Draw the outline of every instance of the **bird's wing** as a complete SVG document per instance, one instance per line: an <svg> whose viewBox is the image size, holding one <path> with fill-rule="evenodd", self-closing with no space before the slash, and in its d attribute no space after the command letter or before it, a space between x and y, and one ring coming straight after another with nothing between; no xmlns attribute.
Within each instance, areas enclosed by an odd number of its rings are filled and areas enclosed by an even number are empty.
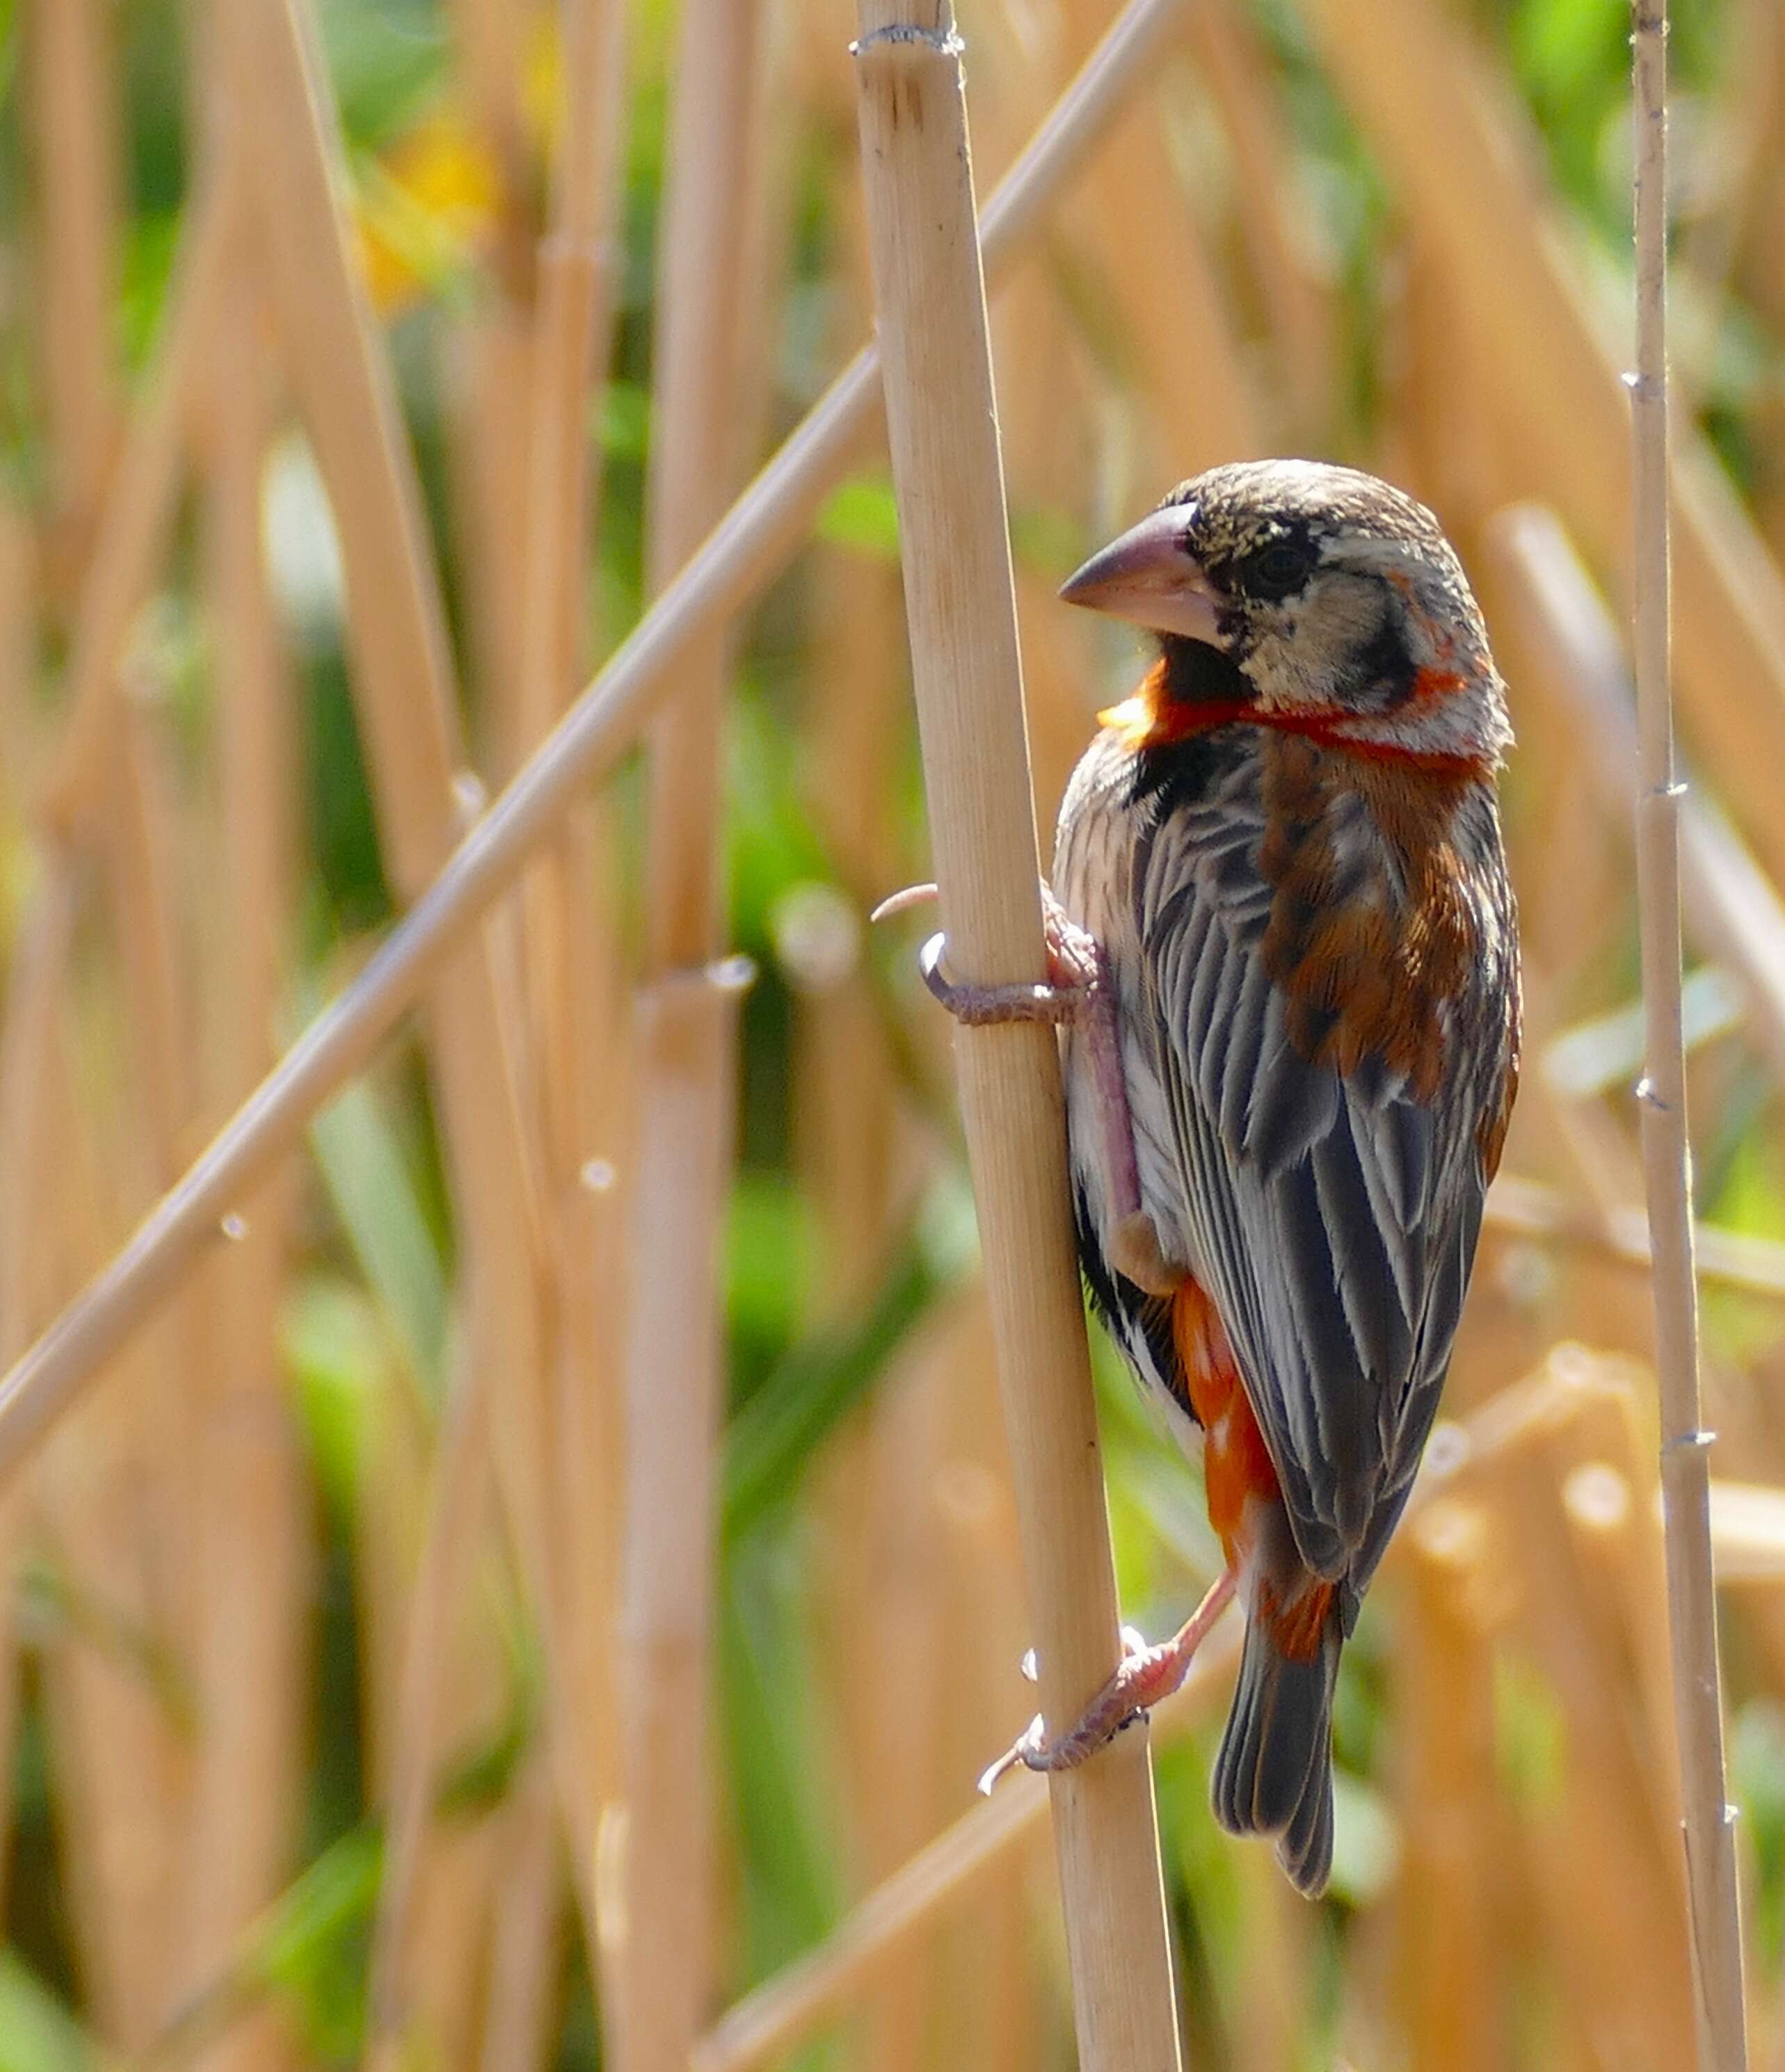
<svg viewBox="0 0 1785 2072"><path fill-rule="evenodd" d="M1349 1072L1307 1060L1306 1024L1294 1028L1294 1004L1271 974L1266 940L1278 891L1259 865L1266 824L1257 786L1237 779L1204 797L1167 804L1137 856L1133 888L1150 1011L1138 1018L1158 1045L1193 1265L1213 1296L1234 1346L1306 1561L1324 1577L1347 1579L1354 1605L1399 1514L1433 1416L1466 1287L1487 1184L1483 1146L1489 1116L1506 1097L1510 943L1500 970L1484 957L1470 977L1483 1001L1458 1000L1446 1022L1454 1050L1437 1090L1423 1100L1377 1054L1354 1059ZM1331 898L1357 896L1361 886L1342 841L1335 847ZM1491 1027L1498 994L1500 1034Z"/></svg>

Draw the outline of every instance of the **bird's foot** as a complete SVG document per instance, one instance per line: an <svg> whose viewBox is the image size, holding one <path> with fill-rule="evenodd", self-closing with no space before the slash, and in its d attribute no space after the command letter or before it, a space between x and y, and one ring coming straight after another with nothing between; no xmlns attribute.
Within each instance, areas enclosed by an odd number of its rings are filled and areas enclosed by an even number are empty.
<svg viewBox="0 0 1785 2072"><path fill-rule="evenodd" d="M1217 1578L1192 1616L1172 1638L1154 1646L1137 1646L1125 1631L1125 1659L1071 1729L1050 1741L1039 1715L1016 1743L981 1776L978 1790L988 1794L1006 1772L1020 1766L1048 1773L1081 1766L1135 1719L1174 1692L1182 1685L1197 1650L1234 1594L1235 1577L1230 1568Z"/></svg>
<svg viewBox="0 0 1785 2072"><path fill-rule="evenodd" d="M1061 1024L1080 1019L1104 982L1103 959L1095 939L1067 918L1044 881L1041 887L1047 963L1047 980L1039 984L986 985L959 984L947 978L941 969L947 939L940 933L930 938L919 954L919 970L931 993L956 1019L971 1026L1020 1020ZM934 885L911 886L882 902L871 918L878 920L936 897Z"/></svg>

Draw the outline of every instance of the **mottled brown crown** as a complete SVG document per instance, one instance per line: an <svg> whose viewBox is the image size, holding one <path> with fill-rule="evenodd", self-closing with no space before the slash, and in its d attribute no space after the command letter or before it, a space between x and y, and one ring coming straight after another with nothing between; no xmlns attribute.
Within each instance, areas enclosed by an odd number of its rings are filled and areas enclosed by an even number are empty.
<svg viewBox="0 0 1785 2072"><path fill-rule="evenodd" d="M1242 561L1270 545L1294 536L1315 541L1347 540L1418 551L1454 565L1454 557L1433 514L1411 496L1377 477L1350 468L1302 459L1273 459L1223 465L1180 483L1162 500L1161 508L1180 507L1187 516L1185 546L1206 565L1214 568Z"/></svg>

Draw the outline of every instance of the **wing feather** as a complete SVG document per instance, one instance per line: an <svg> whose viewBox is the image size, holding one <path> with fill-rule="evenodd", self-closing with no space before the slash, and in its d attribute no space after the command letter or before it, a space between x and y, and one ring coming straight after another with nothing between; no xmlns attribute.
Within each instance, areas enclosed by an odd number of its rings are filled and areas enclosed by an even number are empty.
<svg viewBox="0 0 1785 2072"><path fill-rule="evenodd" d="M1403 1503L1436 1407L1466 1286L1486 1184L1479 1146L1483 1119L1499 1102L1507 1067L1505 1012L1495 1024L1495 997L1511 984L1509 914L1486 917L1505 939L1470 976L1480 996L1454 1003L1446 1038L1455 1048L1437 1095L1425 1101L1378 1055L1362 1057L1348 1076L1302 1054L1265 951L1273 894L1260 860L1266 828L1255 758L1199 797L1162 804L1161 820L1137 855L1133 892L1140 948L1182 1186L1181 1225L1192 1262L1227 1325L1288 1503L1299 1548L1311 1567L1360 1596ZM1368 874L1348 847L1338 851L1329 883L1356 896ZM1347 841L1366 838L1358 814L1347 808ZM1490 805L1485 828L1498 845Z"/></svg>

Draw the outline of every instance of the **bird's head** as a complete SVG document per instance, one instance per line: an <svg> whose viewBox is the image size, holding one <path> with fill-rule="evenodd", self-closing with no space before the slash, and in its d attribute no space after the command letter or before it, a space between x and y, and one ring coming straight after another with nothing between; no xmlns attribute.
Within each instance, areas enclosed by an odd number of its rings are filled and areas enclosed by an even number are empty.
<svg viewBox="0 0 1785 2072"><path fill-rule="evenodd" d="M1278 460L1221 466L1182 485L1155 511L1086 563L1061 590L1063 599L1145 626L1161 637L1164 665L1155 680L1159 699L1187 721L1196 705L1244 708L1266 724L1316 731L1383 750L1496 765L1511 739L1503 686L1490 656L1483 623L1459 562L1429 511L1390 485L1359 471L1306 461Z"/></svg>

